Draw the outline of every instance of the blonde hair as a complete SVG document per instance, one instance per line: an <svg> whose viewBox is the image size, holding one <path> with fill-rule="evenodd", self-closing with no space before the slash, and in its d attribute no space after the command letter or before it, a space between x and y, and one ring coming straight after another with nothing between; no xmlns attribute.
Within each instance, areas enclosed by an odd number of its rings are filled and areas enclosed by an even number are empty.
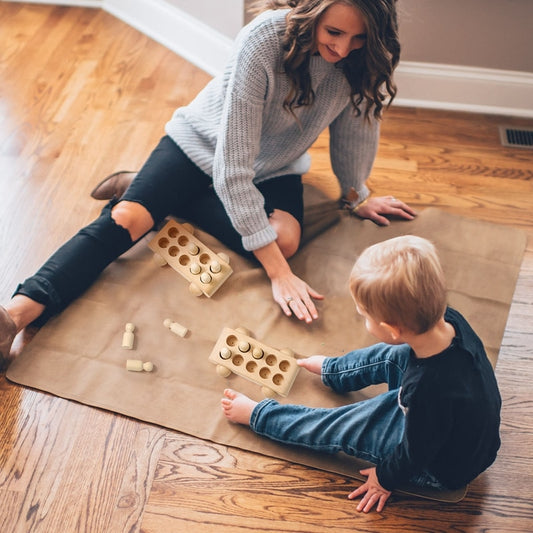
<svg viewBox="0 0 533 533"><path fill-rule="evenodd" d="M434 245L429 241L420 237L407 235L390 239L373 245L364 250L357 260L351 272L349 283L350 290L356 304L375 320L399 327L403 327L416 334L424 333L434 326L443 315L446 307L446 286L445 277Z"/></svg>

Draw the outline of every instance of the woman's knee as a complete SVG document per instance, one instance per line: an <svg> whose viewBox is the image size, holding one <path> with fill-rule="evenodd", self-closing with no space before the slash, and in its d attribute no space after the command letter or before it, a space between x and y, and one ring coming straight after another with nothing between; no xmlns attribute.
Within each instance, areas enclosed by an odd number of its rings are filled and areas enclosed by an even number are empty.
<svg viewBox="0 0 533 533"><path fill-rule="evenodd" d="M272 226L276 231L278 237L276 241L284 257L289 258L293 256L299 248L301 236L301 227L298 221L290 213L275 209L270 218L270 222Z"/></svg>
<svg viewBox="0 0 533 533"><path fill-rule="evenodd" d="M124 201L119 201L112 209L111 216L118 225L128 230L133 241L136 241L152 229L154 225L154 221L149 211L142 205L136 202Z"/></svg>
<svg viewBox="0 0 533 533"><path fill-rule="evenodd" d="M284 257L287 259L293 256L297 251L299 247L300 239L297 239L286 236L280 235L282 236L278 236L277 242L280 249Z"/></svg>

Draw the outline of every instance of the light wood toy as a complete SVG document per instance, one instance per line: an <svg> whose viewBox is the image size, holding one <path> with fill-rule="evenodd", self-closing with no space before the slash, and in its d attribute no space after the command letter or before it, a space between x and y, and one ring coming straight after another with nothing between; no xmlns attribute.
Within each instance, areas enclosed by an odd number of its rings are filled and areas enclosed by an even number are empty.
<svg viewBox="0 0 533 533"><path fill-rule="evenodd" d="M148 372L152 372L154 368L153 363L149 361L148 362L144 362L141 360L128 359L126 362L126 367L128 371L137 372L141 372L143 371Z"/></svg>
<svg viewBox="0 0 533 533"><path fill-rule="evenodd" d="M166 318L163 323L163 325L175 334L181 337L185 337L188 333L188 329L184 326L176 322L173 322L170 318Z"/></svg>
<svg viewBox="0 0 533 533"><path fill-rule="evenodd" d="M209 357L209 361L217 365L216 372L223 377L228 377L232 372L260 385L263 395L267 397L272 397L276 395L287 396L300 368L297 364L292 350L288 349L278 350L260 342L251 336L249 331L244 328L224 328Z"/></svg>
<svg viewBox="0 0 533 533"><path fill-rule="evenodd" d="M161 266L168 264L190 282L189 291L196 296L205 295L210 298L231 274L232 270L229 264L229 257L223 253L216 254L200 241L194 237L192 225L188 224L180 224L172 219L166 224L147 245L155 254L154 259Z"/></svg>
<svg viewBox="0 0 533 533"><path fill-rule="evenodd" d="M122 348L128 349L131 350L133 349L134 341L134 332L135 328L134 324L128 322L125 326L125 330L123 334L122 344Z"/></svg>

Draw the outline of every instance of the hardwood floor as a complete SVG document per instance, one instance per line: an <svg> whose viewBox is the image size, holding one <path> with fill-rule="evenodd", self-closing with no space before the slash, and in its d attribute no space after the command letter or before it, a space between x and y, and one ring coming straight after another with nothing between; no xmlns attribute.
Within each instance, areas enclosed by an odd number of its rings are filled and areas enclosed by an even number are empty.
<svg viewBox="0 0 533 533"><path fill-rule="evenodd" d="M352 479L229 448L11 384L0 374L0 532L48 532L229 532L259 531L321 532L533 532L533 370L531 350L533 340L533 151L500 147L497 124L533 125L531 120L392 107L383 123L381 144L370 184L375 193L393 194L419 209L430 205L455 213L524 229L530 236L496 371L503 399L502 448L496 463L472 483L466 499L458 504L443 504L394 494L383 513L358 514L346 495L358 484ZM55 248L98 214L101 204L88 198L89 191L105 175L119 169L138 169L163 132L164 124L176 107L190 101L209 79L208 75L102 10L0 2L0 302L6 302L20 280L33 273ZM327 135L322 135L313 149L314 169L306 179L322 181L334 195L327 158ZM17 339L16 351L31 337L31 331Z"/></svg>

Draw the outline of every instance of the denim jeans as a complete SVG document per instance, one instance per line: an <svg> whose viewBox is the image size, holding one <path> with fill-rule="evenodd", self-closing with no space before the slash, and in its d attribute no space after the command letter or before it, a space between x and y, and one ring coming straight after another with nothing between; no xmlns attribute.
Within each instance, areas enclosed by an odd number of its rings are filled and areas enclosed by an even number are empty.
<svg viewBox="0 0 533 533"><path fill-rule="evenodd" d="M358 390L373 384L388 383L388 391L375 397L348 405L332 408L313 408L297 405L282 405L271 399L263 400L253 409L250 425L254 432L285 444L297 445L314 450L335 453L341 451L345 453L376 464L383 458L392 453L403 438L405 417L398 403L398 397L403 374L409 361L410 348L406 345L394 346L381 343L370 347L350 352L344 356L326 359L322 368L322 381L339 394ZM443 488L430 473L420 472L409 481L419 485Z"/></svg>
<svg viewBox="0 0 533 533"><path fill-rule="evenodd" d="M252 412L250 427L257 433L283 443L303 446L310 449L332 453L342 451L350 455L375 463L392 452L401 440L404 429L404 415L398 405L398 395L401 378L409 360L409 350L408 346L394 347L382 343L366 349L353 351L341 357L326 359L322 368L322 381L338 393L358 390L373 384L388 383L389 391L372 398L344 406L332 408L313 408L295 405L282 405L271 399L261 401Z"/></svg>

